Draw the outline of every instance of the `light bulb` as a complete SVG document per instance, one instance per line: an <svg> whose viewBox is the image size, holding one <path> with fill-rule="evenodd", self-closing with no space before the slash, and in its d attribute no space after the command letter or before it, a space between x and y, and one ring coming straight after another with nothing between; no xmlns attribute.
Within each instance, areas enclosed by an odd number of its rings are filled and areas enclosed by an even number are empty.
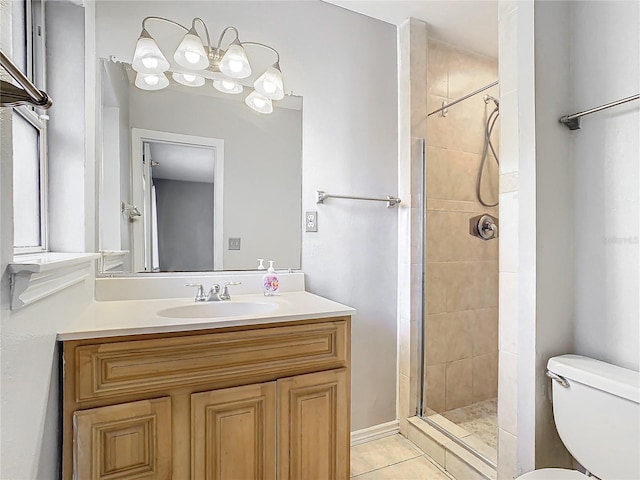
<svg viewBox="0 0 640 480"><path fill-rule="evenodd" d="M155 41L144 28L137 42L132 63L132 67L137 73L152 74L159 74L165 71L169 68L169 64Z"/></svg>
<svg viewBox="0 0 640 480"><path fill-rule="evenodd" d="M169 81L164 73L156 74L147 74L138 72L136 76L135 81L135 85L139 88L145 90L159 90L164 88L169 85Z"/></svg>
<svg viewBox="0 0 640 480"><path fill-rule="evenodd" d="M159 77L156 75L148 75L144 77L144 81L147 85L151 86L155 86L158 85L159 81Z"/></svg>
<svg viewBox="0 0 640 480"><path fill-rule="evenodd" d="M264 90L268 93L273 93L276 91L277 87L274 83L267 81L263 84L263 86Z"/></svg>
<svg viewBox="0 0 640 480"><path fill-rule="evenodd" d="M267 69L254 83L255 90L263 96L272 100L281 100L284 96L284 91L282 75L278 64L277 62Z"/></svg>
<svg viewBox="0 0 640 480"><path fill-rule="evenodd" d="M231 60L230 62L229 60L229 69L234 72L237 73L237 72L241 72L243 68L243 63L239 61L235 60Z"/></svg>
<svg viewBox="0 0 640 480"><path fill-rule="evenodd" d="M184 37L174 54L174 60L181 66L193 70L205 70L209 65L209 60L202 41L193 27Z"/></svg>
<svg viewBox="0 0 640 480"><path fill-rule="evenodd" d="M221 92L231 94L238 94L243 92L243 85L232 81L221 79L213 79L213 85L215 89Z"/></svg>
<svg viewBox="0 0 640 480"><path fill-rule="evenodd" d="M184 53L184 57L189 63L193 64L197 64L201 57L198 53L189 51L185 51Z"/></svg>
<svg viewBox="0 0 640 480"><path fill-rule="evenodd" d="M273 108L271 99L265 97L258 92L257 91L253 91L245 98L245 102L249 107L258 112L265 114L269 114L273 112Z"/></svg>
<svg viewBox="0 0 640 480"><path fill-rule="evenodd" d="M251 68L245 51L241 44L238 42L230 45L220 61L220 71L225 75L231 78L248 78L251 74Z"/></svg>
<svg viewBox="0 0 640 480"><path fill-rule="evenodd" d="M159 64L159 60L157 58L151 57L146 57L142 59L142 61L143 65L148 69L153 70L157 68Z"/></svg>
<svg viewBox="0 0 640 480"><path fill-rule="evenodd" d="M204 77L194 74L188 73L174 72L171 77L177 82L183 85L191 87L198 87L204 85L205 81Z"/></svg>

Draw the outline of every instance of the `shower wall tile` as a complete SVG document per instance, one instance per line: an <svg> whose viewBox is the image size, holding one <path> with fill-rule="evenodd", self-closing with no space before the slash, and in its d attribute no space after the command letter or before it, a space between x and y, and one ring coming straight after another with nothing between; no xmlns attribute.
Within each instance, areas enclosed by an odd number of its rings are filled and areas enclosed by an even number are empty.
<svg viewBox="0 0 640 480"><path fill-rule="evenodd" d="M473 357L477 356L498 352L498 308L487 308L485 309L478 309L467 312L470 316L470 334L472 339Z"/></svg>
<svg viewBox="0 0 640 480"><path fill-rule="evenodd" d="M436 95L442 97L448 97L448 63L449 65L448 49L446 45L439 42L430 41L428 51L427 80L427 93L431 95Z"/></svg>
<svg viewBox="0 0 640 480"><path fill-rule="evenodd" d="M501 104L501 122L502 134L500 137L500 174L502 175L519 171L519 147L518 124L519 109L518 104L518 96L517 92L511 92L501 96L500 100Z"/></svg>
<svg viewBox="0 0 640 480"><path fill-rule="evenodd" d="M450 410L471 404L472 402L472 376L473 372L471 359L465 359L452 362L446 364L445 393L445 406L446 410Z"/></svg>
<svg viewBox="0 0 640 480"><path fill-rule="evenodd" d="M515 190L514 192L504 193L500 195L500 216L510 220L500 225L500 232L499 241L501 254L499 261L499 267L501 272L509 272L516 273L519 269L519 254L518 256L519 240L518 232L519 226L518 214L519 204L519 193Z"/></svg>
<svg viewBox="0 0 640 480"><path fill-rule="evenodd" d="M427 210L441 211L464 212L476 215L479 213L488 213L498 216L498 207L483 207L478 202L454 200L440 199L431 198L433 199L428 199L427 206Z"/></svg>
<svg viewBox="0 0 640 480"><path fill-rule="evenodd" d="M498 266L496 261L490 262L451 262L447 264L448 268L444 275L443 287L445 288L447 305L447 311L456 311L498 306Z"/></svg>
<svg viewBox="0 0 640 480"><path fill-rule="evenodd" d="M470 323L468 315L464 312L454 312L446 324L445 332L447 343L447 362L470 358L473 352L472 341L470 333Z"/></svg>
<svg viewBox="0 0 640 480"><path fill-rule="evenodd" d="M451 318L451 314L445 313L426 316L425 329L425 361L427 366L438 364L444 364L447 360L447 353L448 347L447 343L448 337L447 330L447 326Z"/></svg>
<svg viewBox="0 0 640 480"><path fill-rule="evenodd" d="M427 117L426 126L426 133L425 137L428 146L444 148L447 148L448 125L447 121L447 117L442 117L440 113ZM448 100L447 98L433 95L428 95L427 100L427 111L431 112L441 107L442 106L442 102Z"/></svg>
<svg viewBox="0 0 640 480"><path fill-rule="evenodd" d="M449 97L455 99L465 95L497 80L497 60L491 58L475 54L469 54L469 52L455 48L449 47L448 51L449 81ZM486 93L492 94L490 90Z"/></svg>
<svg viewBox="0 0 640 480"><path fill-rule="evenodd" d="M497 464L498 468L498 478L505 480L512 480L519 476L516 465L517 460L517 437L502 429L498 429L498 460Z"/></svg>
<svg viewBox="0 0 640 480"><path fill-rule="evenodd" d="M498 243L494 241L484 241L469 234L470 218L475 217L476 213L441 211L433 211L427 210L427 248L429 261L435 262L470 261L498 261Z"/></svg>
<svg viewBox="0 0 640 480"><path fill-rule="evenodd" d="M519 171L511 173L500 175L499 182L500 194L504 194L513 192L517 192L519 187Z"/></svg>
<svg viewBox="0 0 640 480"><path fill-rule="evenodd" d="M475 99L480 102L481 108L478 108L478 104L474 104L471 100L462 102L449 109L447 117L440 119L445 121L444 131L445 143L446 148L453 150L457 150L469 153L481 154L483 150L485 130L486 118L483 113L485 109L489 110L489 107L484 104L481 99Z"/></svg>
<svg viewBox="0 0 640 480"><path fill-rule="evenodd" d="M448 273L448 264L444 263L427 263L425 274L425 315L447 312L447 308L446 289L443 284Z"/></svg>
<svg viewBox="0 0 640 480"><path fill-rule="evenodd" d="M518 356L513 354L501 351L499 354L499 382L498 423L500 428L514 435L517 435L518 429L518 379L517 368Z"/></svg>
<svg viewBox="0 0 640 480"><path fill-rule="evenodd" d="M435 199L458 200L476 203L475 188L477 170L480 160L480 156L459 151L434 147L427 147L426 155L427 161L427 169L426 187L427 199Z"/></svg>
<svg viewBox="0 0 640 480"><path fill-rule="evenodd" d="M482 213L498 216L498 207L484 207L476 198L476 181L483 148L486 120L494 107L493 103L485 104L479 95L450 108L446 118L439 114L428 117L426 124L426 221L425 322L426 403L431 410L440 411L461 407L497 395L498 301L498 241L485 242L469 234L469 219ZM443 100L451 101L497 79L497 64L495 60L460 50L441 42L429 40L429 55L427 65L427 111L431 112L441 106ZM493 157L488 157L483 171L482 188L483 200L493 203L498 200L499 168ZM497 123L491 136L498 151L499 130ZM499 88L495 87L486 92L497 97Z"/></svg>
<svg viewBox="0 0 640 480"><path fill-rule="evenodd" d="M426 404L428 408L440 413L445 411L445 370L446 366L443 362L442 364L427 366L425 369L426 383L425 381L426 400Z"/></svg>
<svg viewBox="0 0 640 480"><path fill-rule="evenodd" d="M498 354L495 350L493 353L474 357L472 361L473 375L473 403L478 402L496 397L498 392Z"/></svg>
<svg viewBox="0 0 640 480"><path fill-rule="evenodd" d="M499 308L501 319L499 329L499 347L500 351L516 354L518 353L518 312L519 308L518 303L518 273L500 272L500 287Z"/></svg>

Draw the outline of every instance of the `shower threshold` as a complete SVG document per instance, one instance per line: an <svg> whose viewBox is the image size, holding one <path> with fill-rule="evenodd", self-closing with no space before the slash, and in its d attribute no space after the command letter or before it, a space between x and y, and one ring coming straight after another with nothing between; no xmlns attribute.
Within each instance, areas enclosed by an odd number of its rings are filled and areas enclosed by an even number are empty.
<svg viewBox="0 0 640 480"><path fill-rule="evenodd" d="M457 478L476 477L492 480L496 478L497 450L496 446L497 419L496 410L497 402L495 398L464 407L440 413L428 410L422 416L409 418L409 439L418 445L444 468Z"/></svg>

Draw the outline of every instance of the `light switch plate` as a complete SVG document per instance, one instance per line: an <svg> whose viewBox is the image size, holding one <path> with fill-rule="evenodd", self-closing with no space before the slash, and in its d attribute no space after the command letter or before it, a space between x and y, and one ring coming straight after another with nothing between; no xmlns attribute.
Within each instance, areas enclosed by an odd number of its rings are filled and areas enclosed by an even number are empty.
<svg viewBox="0 0 640 480"><path fill-rule="evenodd" d="M228 242L228 250L240 250L241 248L241 238L239 237L229 237Z"/></svg>
<svg viewBox="0 0 640 480"><path fill-rule="evenodd" d="M305 231L308 232L316 232L318 231L317 226L317 211L309 211L305 212Z"/></svg>

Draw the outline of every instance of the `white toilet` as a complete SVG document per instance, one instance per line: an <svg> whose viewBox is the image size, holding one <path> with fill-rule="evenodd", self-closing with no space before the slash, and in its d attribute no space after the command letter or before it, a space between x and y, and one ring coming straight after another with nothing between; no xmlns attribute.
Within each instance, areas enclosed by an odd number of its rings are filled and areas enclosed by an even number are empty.
<svg viewBox="0 0 640 480"><path fill-rule="evenodd" d="M547 375L553 379L553 406L555 423L560 437L570 453L589 473L603 480L640 480L640 373L582 356L574 355L563 355L549 359ZM550 468L533 471L520 476L517 480L585 480L587 476L575 470Z"/></svg>

